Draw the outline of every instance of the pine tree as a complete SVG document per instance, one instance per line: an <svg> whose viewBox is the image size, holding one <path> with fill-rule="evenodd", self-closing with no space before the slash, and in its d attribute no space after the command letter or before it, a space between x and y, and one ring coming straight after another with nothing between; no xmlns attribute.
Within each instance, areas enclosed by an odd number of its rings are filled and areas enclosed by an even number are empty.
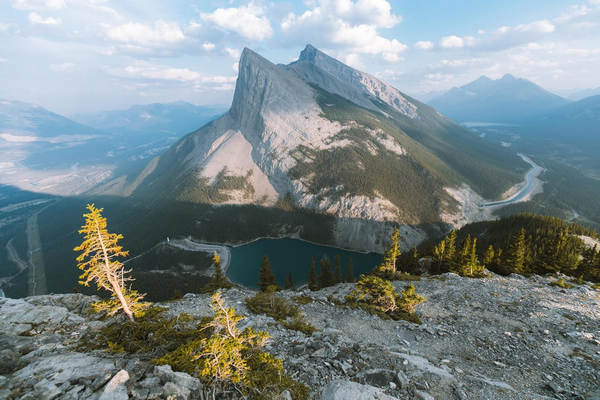
<svg viewBox="0 0 600 400"><path fill-rule="evenodd" d="M513 235L508 248L506 252L505 263L507 268L509 272L513 272L519 274L524 274L527 272L524 267L526 247L525 238L525 230L523 227L517 234Z"/></svg>
<svg viewBox="0 0 600 400"><path fill-rule="evenodd" d="M288 290L293 289L294 286L292 272L290 271L286 279L285 285L285 289Z"/></svg>
<svg viewBox="0 0 600 400"><path fill-rule="evenodd" d="M314 257L313 256L311 266L309 272L309 279L308 286L310 290L315 291L319 290L320 289L319 282L317 276L316 269L316 265Z"/></svg>
<svg viewBox="0 0 600 400"><path fill-rule="evenodd" d="M443 272L444 266L444 261L446 258L446 240L443 240L434 247L433 252L433 264L434 268L432 272L435 273L439 273Z"/></svg>
<svg viewBox="0 0 600 400"><path fill-rule="evenodd" d="M494 259L495 255L494 249L493 245L489 245L485 252L484 251L483 262L484 265L489 267L492 263Z"/></svg>
<svg viewBox="0 0 600 400"><path fill-rule="evenodd" d="M460 250L451 264L450 270L455 273L465 275L465 271L468 270L468 266L472 247L471 239L471 235L469 233L463 242Z"/></svg>
<svg viewBox="0 0 600 400"><path fill-rule="evenodd" d="M79 283L87 287L92 282L96 283L98 289L106 290L111 294L111 298L107 301L95 303L94 308L98 311L107 310L110 315L122 310L130 320L134 322L134 314L143 312L150 304L142 302L144 295L138 294L135 290L131 290L126 287L126 283L135 280L129 276L131 271L125 269L123 264L116 259L129 255L117 242L124 236L108 232L106 218L102 217L103 208L97 209L94 204L87 204L88 213L84 214L85 223L78 232L84 235L84 241L73 250L82 252L76 259L79 267L83 272L79 278Z"/></svg>
<svg viewBox="0 0 600 400"><path fill-rule="evenodd" d="M259 286L262 292L265 292L273 290L277 290L277 284L276 279L272 271L269 260L268 256L264 255L259 273Z"/></svg>
<svg viewBox="0 0 600 400"><path fill-rule="evenodd" d="M339 254L336 254L334 258L334 263L335 267L334 272L334 279L336 284L342 282L342 275L341 262L341 258Z"/></svg>
<svg viewBox="0 0 600 400"><path fill-rule="evenodd" d="M447 269L449 269L453 266L450 265L455 262L456 252L456 241L457 235L455 230L453 228L445 240L445 253L444 262L447 263Z"/></svg>
<svg viewBox="0 0 600 400"><path fill-rule="evenodd" d="M416 272L418 271L420 266L419 261L419 255L418 250L416 246L414 246L412 250L411 256L410 263L411 272Z"/></svg>
<svg viewBox="0 0 600 400"><path fill-rule="evenodd" d="M346 278L346 282L351 283L353 283L355 280L353 268L353 264L352 257L349 257L348 261Z"/></svg>
<svg viewBox="0 0 600 400"><path fill-rule="evenodd" d="M396 273L396 263L398 258L401 254L399 247L399 232L397 228L395 228L391 237L391 243L388 249L384 253L382 262L378 268L377 271L380 275L388 279L392 279Z"/></svg>
<svg viewBox="0 0 600 400"><path fill-rule="evenodd" d="M220 262L220 258L216 250L213 255L213 261L214 271L212 281L210 282L202 288L202 291L206 293L212 293L218 289L230 289L233 285L223 274Z"/></svg>
<svg viewBox="0 0 600 400"><path fill-rule="evenodd" d="M323 288L331 286L334 284L334 277L330 269L331 265L329 258L327 256L323 256L320 261L321 273L319 279L320 288Z"/></svg>

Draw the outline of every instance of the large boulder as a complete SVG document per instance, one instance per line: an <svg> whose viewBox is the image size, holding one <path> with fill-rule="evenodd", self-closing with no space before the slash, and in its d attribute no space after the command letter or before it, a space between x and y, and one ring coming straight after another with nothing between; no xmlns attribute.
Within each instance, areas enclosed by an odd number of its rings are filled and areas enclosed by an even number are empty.
<svg viewBox="0 0 600 400"><path fill-rule="evenodd" d="M354 382L343 380L337 380L331 382L323 388L322 395L322 400L398 400L397 398L387 395L380 389L369 385L365 385Z"/></svg>

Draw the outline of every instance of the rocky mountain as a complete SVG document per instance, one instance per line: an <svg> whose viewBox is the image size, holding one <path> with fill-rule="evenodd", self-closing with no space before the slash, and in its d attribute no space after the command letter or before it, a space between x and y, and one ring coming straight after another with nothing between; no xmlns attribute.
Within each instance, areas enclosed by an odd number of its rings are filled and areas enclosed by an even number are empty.
<svg viewBox="0 0 600 400"><path fill-rule="evenodd" d="M531 81L506 74L501 79L493 80L484 76L466 85L454 88L442 95L429 101L428 104L454 120L461 122L485 122L518 123L526 119L564 105L569 101L542 88Z"/></svg>
<svg viewBox="0 0 600 400"><path fill-rule="evenodd" d="M73 117L76 121L103 131L115 134L125 134L175 136L181 136L197 129L226 111L225 107L211 106L200 106L180 101L169 103L157 103L142 105L136 105L124 110L116 110L79 114Z"/></svg>
<svg viewBox="0 0 600 400"><path fill-rule="evenodd" d="M492 145L423 104L370 75L351 68L308 45L302 52L298 60L288 65L276 65L246 48L240 59L238 78L232 106L225 115L183 138L162 155L154 159L139 173L111 181L97 191L103 194L164 198L195 203L277 205L283 202L337 217L336 243L345 246L381 250L381 241L374 234L386 220L406 224L414 244L426 235L422 230L412 229L415 225L447 222L460 224L468 219L465 210L483 197L496 198L521 179L519 175L526 167L515 155L498 146Z"/></svg>
<svg viewBox="0 0 600 400"><path fill-rule="evenodd" d="M307 321L319 329L311 335L288 329L270 317L254 314L246 307L244 299L255 292L236 288L223 292L224 301L244 317L239 326L268 331L271 337L266 351L282 359L286 372L310 387L312 400L391 399L519 399L596 399L600 397L599 387L600 303L597 291L585 284L570 289L548 286L554 278L492 275L482 279L461 278L451 273L437 276L425 276L413 285L427 299L415 309L424 324L418 325L404 321L383 320L363 310L336 305L354 285L342 284L318 291L284 291L278 294L292 301L301 294L303 301L297 303ZM154 355L144 353L134 354L85 349L85 339L93 338L103 327L120 322L103 319L89 310L94 298L75 293L0 300L0 399L207 399L209 390L200 380L183 372L176 372L168 365L156 366L148 362ZM211 314L208 295L187 294L182 299L161 304L172 317L186 311L196 321ZM394 281L393 286L401 290L407 282ZM280 399L291 399L289 393L283 392ZM237 399L235 393L220 398Z"/></svg>
<svg viewBox="0 0 600 400"><path fill-rule="evenodd" d="M0 139L6 142L20 143L43 142L58 143L62 141L75 141L88 139L100 133L93 128L78 123L65 117L47 110L40 106L23 102L0 99Z"/></svg>

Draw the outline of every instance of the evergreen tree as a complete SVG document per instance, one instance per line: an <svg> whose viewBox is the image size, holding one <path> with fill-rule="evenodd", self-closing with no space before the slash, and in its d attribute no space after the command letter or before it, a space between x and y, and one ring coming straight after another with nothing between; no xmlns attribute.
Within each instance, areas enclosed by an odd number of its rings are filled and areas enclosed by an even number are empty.
<svg viewBox="0 0 600 400"><path fill-rule="evenodd" d="M230 289L233 285L223 274L220 262L220 258L216 250L213 255L213 263L214 271L212 280L206 285L202 288L202 292L208 293L212 293L218 289Z"/></svg>
<svg viewBox="0 0 600 400"><path fill-rule="evenodd" d="M443 240L434 247L433 251L432 264L433 268L432 273L439 273L443 272L444 268L444 261L446 258L446 240Z"/></svg>
<svg viewBox="0 0 600 400"><path fill-rule="evenodd" d="M451 265L451 271L459 274L464 275L466 270L468 270L470 258L472 247L471 235L469 233L463 242L460 252L456 255L455 259Z"/></svg>
<svg viewBox="0 0 600 400"><path fill-rule="evenodd" d="M346 282L352 283L355 281L353 268L353 264L352 257L349 257L348 262L346 278Z"/></svg>
<svg viewBox="0 0 600 400"><path fill-rule="evenodd" d="M261 291L264 292L270 291L277 288L277 284L276 279L272 271L270 264L269 258L265 255L263 258L261 266L259 273L259 286Z"/></svg>
<svg viewBox="0 0 600 400"><path fill-rule="evenodd" d="M218 282L220 282L224 280L224 278L220 262L220 258L217 252L215 250L213 256L214 273L213 277L213 281Z"/></svg>
<svg viewBox="0 0 600 400"><path fill-rule="evenodd" d="M418 271L420 267L419 260L419 255L418 250L416 246L414 246L412 250L410 262L410 266L411 272L416 272Z"/></svg>
<svg viewBox="0 0 600 400"><path fill-rule="evenodd" d="M334 276L335 282L336 284L342 282L342 275L341 262L341 258L339 254L336 254L334 258L335 267L334 272Z"/></svg>
<svg viewBox="0 0 600 400"><path fill-rule="evenodd" d="M447 269L451 269L453 264L456 260L456 241L457 235L455 230L453 228L445 240L445 245L444 262L447 263Z"/></svg>
<svg viewBox="0 0 600 400"><path fill-rule="evenodd" d="M327 256L323 256L320 261L321 275L320 273L319 280L320 288L323 288L331 286L334 284L334 277L330 269L331 265L329 258Z"/></svg>
<svg viewBox="0 0 600 400"><path fill-rule="evenodd" d="M508 248L506 252L506 256L504 261L506 265L507 271L519 274L524 274L527 272L524 267L526 247L525 238L525 230L523 227L517 234L513 235Z"/></svg>
<svg viewBox="0 0 600 400"><path fill-rule="evenodd" d="M316 265L314 257L313 256L311 266L309 272L309 279L308 286L310 290L315 291L319 290L320 288L319 282L317 276L316 269Z"/></svg>
<svg viewBox="0 0 600 400"><path fill-rule="evenodd" d="M596 244L594 247L587 248L583 251L582 258L581 262L578 269L578 274L583 277L583 279L591 281L600 281L600 254Z"/></svg>
<svg viewBox="0 0 600 400"><path fill-rule="evenodd" d="M84 241L73 250L82 252L76 259L78 263L78 268L83 271L79 283L87 287L93 282L100 289L106 290L112 297L108 300L92 304L96 311L108 311L110 315L122 310L130 320L134 322L134 314L143 312L150 304L142 302L144 296L126 287L126 283L135 280L129 276L131 270L126 270L118 258L129 255L117 242L124 236L108 232L106 219L102 215L103 208L97 209L94 204L87 204L88 213L84 214L85 223L78 232L84 235Z"/></svg>
<svg viewBox="0 0 600 400"><path fill-rule="evenodd" d="M285 289L288 290L293 289L294 286L292 272L290 271L286 279L285 284Z"/></svg>
<svg viewBox="0 0 600 400"><path fill-rule="evenodd" d="M484 251L483 261L483 265L487 266L489 267L492 263L494 259L495 255L494 249L493 245L489 245L485 252Z"/></svg>
<svg viewBox="0 0 600 400"><path fill-rule="evenodd" d="M377 270L378 274L385 278L392 279L396 273L397 269L396 264L398 258L401 254L399 247L399 232L397 228L395 228L391 237L391 243L388 249L384 253L382 262Z"/></svg>

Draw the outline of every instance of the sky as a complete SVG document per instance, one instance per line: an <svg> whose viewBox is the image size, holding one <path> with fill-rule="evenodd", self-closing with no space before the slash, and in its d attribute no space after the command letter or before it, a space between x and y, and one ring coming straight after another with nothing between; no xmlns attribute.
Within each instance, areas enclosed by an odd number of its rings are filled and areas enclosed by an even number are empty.
<svg viewBox="0 0 600 400"><path fill-rule="evenodd" d="M0 0L0 98L34 103L65 115L127 107L131 105L158 102L185 101L201 105L229 105L233 96L239 56L244 47L249 47L276 63L291 63L308 43L352 66L375 75L406 93L419 97L465 84L483 75L496 79L507 73L530 80L561 95L570 90L600 87L600 0L431 0L427 1L389 0L296 0L285 1L199 0Z"/></svg>

